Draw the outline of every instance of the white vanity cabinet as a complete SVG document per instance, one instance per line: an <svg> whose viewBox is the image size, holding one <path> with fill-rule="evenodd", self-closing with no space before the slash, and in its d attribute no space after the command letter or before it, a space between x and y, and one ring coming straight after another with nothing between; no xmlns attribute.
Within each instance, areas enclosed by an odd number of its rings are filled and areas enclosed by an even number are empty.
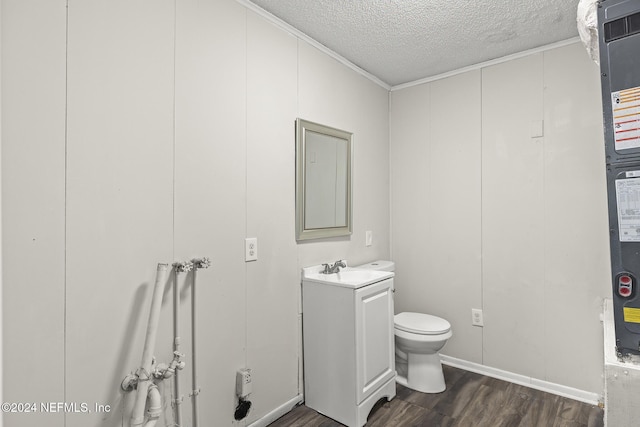
<svg viewBox="0 0 640 427"><path fill-rule="evenodd" d="M330 284L303 277L302 286L303 309L304 397L307 406L350 427L360 427L366 423L367 417L374 404L384 396L390 401L396 394L395 382L393 298L393 273L375 272L381 279L369 278L364 285L341 283L339 279Z"/></svg>

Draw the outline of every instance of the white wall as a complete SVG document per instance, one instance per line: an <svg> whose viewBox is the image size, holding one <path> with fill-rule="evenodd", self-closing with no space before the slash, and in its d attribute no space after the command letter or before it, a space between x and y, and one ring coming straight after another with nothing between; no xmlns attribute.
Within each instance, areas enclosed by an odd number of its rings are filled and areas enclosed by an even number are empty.
<svg viewBox="0 0 640 427"><path fill-rule="evenodd" d="M348 131L353 133L353 234L349 237L299 243L299 266L315 265L318 260L331 260L346 259L353 265L389 256L389 157L388 92L369 80L362 78L308 44L300 42L299 46L298 93L299 97L298 112L300 117ZM373 232L373 245L365 248L365 233L368 229Z"/></svg>
<svg viewBox="0 0 640 427"><path fill-rule="evenodd" d="M444 352L455 357L594 392L602 393L602 335L598 318L602 296L608 294L608 250L600 101L597 68L577 44L410 88L388 92L306 42L290 34L233 0L70 2L63 0L2 0L2 65L3 389L5 401L84 402L113 405L110 414L58 414L4 415L9 426L118 426L127 423L132 398L118 390L120 379L139 363L156 263L209 256L214 266L199 273L201 421L217 425L246 425L295 397L299 391L299 267L345 258L355 264L392 255L397 264L396 311L415 310L439 314L452 322L455 334ZM354 132L354 235L296 244L294 234L294 121L296 116ZM253 409L245 422L233 423L235 370L245 366L253 368ZM164 362L170 355L171 295L167 286L156 354ZM244 263L244 237L259 237L259 261ZM189 287L182 288L183 348L188 351ZM470 326L471 307L484 309L485 329ZM544 120L544 138L530 138L531 121ZM373 247L364 247L366 230L373 231ZM187 398L184 419L190 419Z"/></svg>
<svg viewBox="0 0 640 427"><path fill-rule="evenodd" d="M127 426L133 397L119 392L120 380L139 365L156 264L209 256L214 266L198 273L200 420L207 425L246 425L299 395L299 267L344 258L357 263L389 256L388 91L233 0L123 1L71 1L61 0L2 0L2 152L4 371L4 399L8 401L83 402L113 405L112 413L8 415L3 419L11 426ZM346 238L295 243L295 120L296 116L354 132L354 235ZM234 423L236 369L247 366L253 369L252 411L246 420ZM156 355L160 361L168 361L171 351L171 291L167 283ZM189 318L190 288L181 280L183 348L190 355ZM244 237L258 237L259 261L244 263ZM183 371L182 395L189 395L190 366ZM365 248L365 230L374 231L374 246ZM185 424L190 424L189 398L183 403Z"/></svg>
<svg viewBox="0 0 640 427"><path fill-rule="evenodd" d="M392 256L397 265L396 311L417 310L443 316L452 322L454 336L442 352L453 357L602 395L602 327L599 321L603 296L608 295L609 266L604 156L598 69L578 42L433 82L392 92L390 105L392 201ZM484 328L471 326L471 307L484 309ZM532 125L544 119L544 137L532 137Z"/></svg>
<svg viewBox="0 0 640 427"><path fill-rule="evenodd" d="M65 259L65 1L22 2L2 0L2 211L3 276L3 398L8 401L21 402L64 401ZM36 425L64 426L63 417L58 415L35 414L4 414L5 425L19 425L26 422Z"/></svg>
<svg viewBox="0 0 640 427"><path fill-rule="evenodd" d="M392 93L390 107L391 136L392 218L392 256L396 264L396 311L428 312L448 319L452 324L454 336L447 345L446 351L466 360L481 362L481 330L469 327L470 311L467 307L481 307L481 273L480 222L481 218L480 191L481 180L480 145L480 71L475 71Z"/></svg>

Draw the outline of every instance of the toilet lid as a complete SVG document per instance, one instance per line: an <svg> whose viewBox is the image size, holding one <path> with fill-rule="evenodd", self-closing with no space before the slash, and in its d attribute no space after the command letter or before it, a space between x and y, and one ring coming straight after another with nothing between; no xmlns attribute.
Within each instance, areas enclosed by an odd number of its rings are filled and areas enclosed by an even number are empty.
<svg viewBox="0 0 640 427"><path fill-rule="evenodd" d="M422 313L403 312L394 316L395 327L400 330L412 333L424 335L434 335L446 333L452 328L449 322L439 317Z"/></svg>

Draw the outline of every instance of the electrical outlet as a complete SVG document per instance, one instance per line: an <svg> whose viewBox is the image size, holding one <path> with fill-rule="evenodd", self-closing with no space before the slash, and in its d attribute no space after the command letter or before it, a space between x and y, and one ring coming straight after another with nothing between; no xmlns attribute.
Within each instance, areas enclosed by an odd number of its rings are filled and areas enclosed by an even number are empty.
<svg viewBox="0 0 640 427"><path fill-rule="evenodd" d="M245 261L247 262L252 261L256 261L258 258L258 253L257 238L245 238Z"/></svg>
<svg viewBox="0 0 640 427"><path fill-rule="evenodd" d="M477 326L483 327L483 311L480 309L472 309L472 325Z"/></svg>
<svg viewBox="0 0 640 427"><path fill-rule="evenodd" d="M251 369L245 368L246 369L241 369L237 371L236 380L236 391L237 395L241 398L246 398L252 391Z"/></svg>

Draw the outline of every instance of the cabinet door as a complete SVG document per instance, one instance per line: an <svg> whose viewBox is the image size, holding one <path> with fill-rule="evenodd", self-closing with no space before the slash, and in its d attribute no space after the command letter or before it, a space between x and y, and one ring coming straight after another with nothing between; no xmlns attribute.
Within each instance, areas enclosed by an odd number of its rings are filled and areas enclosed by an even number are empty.
<svg viewBox="0 0 640 427"><path fill-rule="evenodd" d="M395 366L393 304L393 280L391 279L358 289L355 293L356 333L357 402L360 403L382 385L395 376Z"/></svg>

